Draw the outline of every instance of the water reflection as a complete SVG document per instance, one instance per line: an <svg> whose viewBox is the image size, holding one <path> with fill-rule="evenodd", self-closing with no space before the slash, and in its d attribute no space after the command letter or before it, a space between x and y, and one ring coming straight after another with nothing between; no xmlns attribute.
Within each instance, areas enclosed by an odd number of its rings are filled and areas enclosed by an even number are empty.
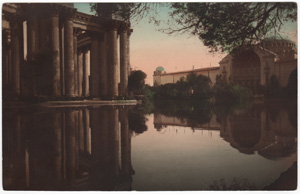
<svg viewBox="0 0 300 194"><path fill-rule="evenodd" d="M215 109L210 109L211 112L208 113L207 109L202 109L206 116L205 117L206 122L203 122L202 113L199 114L197 105L193 108L189 108L192 110L182 115L182 109L176 108L167 112L158 110L154 115L154 126L158 132L169 126L180 126L191 127L192 130L215 130L220 131L220 136L234 148L245 154L253 154L257 151L262 156L269 159L274 159L278 157L286 157L296 152L297 144L297 122L293 108L294 106L289 107L277 105L252 104L242 108L223 107L215 107ZM198 115L198 118L189 115Z"/></svg>
<svg viewBox="0 0 300 194"><path fill-rule="evenodd" d="M140 107L130 107L114 106L75 108L3 108L3 186L5 190L152 190L204 190L261 189L273 182L296 160L297 148L297 119L294 105L253 104L242 107L213 106L209 103L203 104L188 104L172 103L171 105L165 104L156 107L153 115L146 115ZM199 136L198 131L206 131L214 133L214 138L206 136ZM259 169L261 178L252 178L253 169ZM176 127L176 137L171 133L163 133L171 127ZM195 132L191 134L182 133L178 130L189 128ZM250 158L244 156L260 156Z"/></svg>
<svg viewBox="0 0 300 194"><path fill-rule="evenodd" d="M128 110L124 108L108 107L100 109L94 108L73 109L75 108L53 109L39 109L35 110L21 109L16 109L4 110L3 117L3 183L4 189L23 190L131 190L132 175L134 171L131 165L131 137L132 133L129 129L128 120Z"/></svg>

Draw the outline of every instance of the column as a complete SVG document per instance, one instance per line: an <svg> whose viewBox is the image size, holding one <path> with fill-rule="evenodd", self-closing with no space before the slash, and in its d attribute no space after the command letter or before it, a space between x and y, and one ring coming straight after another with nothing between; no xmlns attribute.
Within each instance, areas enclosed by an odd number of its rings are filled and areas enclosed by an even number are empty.
<svg viewBox="0 0 300 194"><path fill-rule="evenodd" d="M127 69L128 67L127 71L128 73L128 77L130 74L130 70L131 72L130 67L130 36L133 30L132 29L128 29L127 34L128 35L127 37L128 39L127 44L128 46L127 47L127 51L128 59L127 57L128 61L128 64Z"/></svg>
<svg viewBox="0 0 300 194"><path fill-rule="evenodd" d="M99 97L100 97L100 93L99 76L100 71L99 68L99 62L98 43L98 38L94 33L92 36L91 47L91 51L90 57L91 55L90 76L91 76L90 79L91 83L90 84L90 96L94 98Z"/></svg>
<svg viewBox="0 0 300 194"><path fill-rule="evenodd" d="M8 34L8 29L4 29L6 30L2 30L2 77L3 75L2 80L3 86L7 89L9 82L9 54L8 49L9 51ZM7 92L6 90L5 92Z"/></svg>
<svg viewBox="0 0 300 194"><path fill-rule="evenodd" d="M83 52L81 49L78 53L78 95L81 96L83 95L83 87L82 89L83 83Z"/></svg>
<svg viewBox="0 0 300 194"><path fill-rule="evenodd" d="M64 26L63 22L59 22L59 40L60 44L59 49L60 47L60 88L61 96L65 96L65 81L64 77L65 73L64 68L65 70L64 63L64 54L65 56L64 47Z"/></svg>
<svg viewBox="0 0 300 194"><path fill-rule="evenodd" d="M88 70L89 64L89 52L88 48L84 48L83 53L83 93L84 97L88 97L89 95L89 74Z"/></svg>
<svg viewBox="0 0 300 194"><path fill-rule="evenodd" d="M59 20L58 12L54 11L50 16L50 38L51 52L53 53L52 60L53 75L52 80L53 87L52 90L52 95L55 96L60 96L61 92L60 83L61 85L60 62L60 45Z"/></svg>
<svg viewBox="0 0 300 194"><path fill-rule="evenodd" d="M100 42L99 40L99 75L100 93L100 97L102 98L106 98L107 96L107 66L106 49L106 38L104 33Z"/></svg>
<svg viewBox="0 0 300 194"><path fill-rule="evenodd" d="M39 51L44 51L42 52L48 51L49 45L50 45L49 42L50 30L50 26L52 26L49 19L51 18L51 14L50 17L46 17L49 15L45 15L43 14L40 19L39 28L39 47ZM56 13L52 14L58 16L58 14ZM51 30L52 32L52 29Z"/></svg>
<svg viewBox="0 0 300 194"><path fill-rule="evenodd" d="M123 23L120 28L120 95L123 96L127 96L128 94L128 54L128 41L127 28L128 28L126 23Z"/></svg>
<svg viewBox="0 0 300 194"><path fill-rule="evenodd" d="M117 72L118 62L118 53L117 34L117 29L119 25L120 24L116 21L110 21L109 25L108 26L108 30L106 34L107 36L107 60L108 80L108 97L112 98L116 96L118 96L118 76L119 76Z"/></svg>
<svg viewBox="0 0 300 194"><path fill-rule="evenodd" d="M39 36L38 31L38 17L34 12L34 10L30 9L27 10L31 12L29 15L27 23L27 53L28 65L22 68L23 72L22 73L25 78L24 82L27 82L21 86L23 86L23 91L25 96L35 96L37 93L37 84L34 76L32 75L37 74L41 72L34 72L36 68L34 65L40 65L35 63L36 59L36 55L38 51L39 44L38 43Z"/></svg>
<svg viewBox="0 0 300 194"><path fill-rule="evenodd" d="M12 87L13 95L17 95L16 96L20 95L20 58L21 54L20 43L20 34L21 22L15 17L17 16L12 16L11 21L10 19L11 33L11 51L12 71Z"/></svg>
<svg viewBox="0 0 300 194"><path fill-rule="evenodd" d="M75 88L74 69L74 49L73 30L72 11L67 10L70 12L66 14L64 20L64 67L65 75L64 73L65 85L65 96L68 97L74 97L75 95Z"/></svg>
<svg viewBox="0 0 300 194"><path fill-rule="evenodd" d="M74 52L73 50L74 56L74 81L75 85L74 86L74 90L75 96L78 96L79 94L78 86L79 82L79 77L78 66L77 49L77 35L79 34L80 30L81 29L74 28L74 33L73 38L74 44L73 42L74 46Z"/></svg>

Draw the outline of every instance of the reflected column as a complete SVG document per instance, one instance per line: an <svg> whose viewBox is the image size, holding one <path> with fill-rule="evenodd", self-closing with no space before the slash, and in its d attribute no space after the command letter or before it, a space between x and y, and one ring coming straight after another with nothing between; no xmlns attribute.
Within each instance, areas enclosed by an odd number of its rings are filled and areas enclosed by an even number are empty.
<svg viewBox="0 0 300 194"><path fill-rule="evenodd" d="M122 175L126 182L130 182L131 184L132 179L131 175L134 173L131 162L131 134L129 130L128 117L128 109L126 108L124 108L120 110L120 114L121 130L121 171Z"/></svg>
<svg viewBox="0 0 300 194"><path fill-rule="evenodd" d="M108 139L110 151L109 156L109 162L111 165L111 174L115 177L117 177L119 174L119 129L119 112L117 108L113 107L107 110L108 118L109 120L107 121L109 132Z"/></svg>
<svg viewBox="0 0 300 194"><path fill-rule="evenodd" d="M66 147L66 172L67 178L69 181L73 181L75 179L75 175L76 153L75 148L76 150L76 144L75 133L76 125L75 116L76 112L72 110L66 110L65 115L65 130L66 136L65 134L66 143L65 141Z"/></svg>
<svg viewBox="0 0 300 194"><path fill-rule="evenodd" d="M62 130L61 126L62 122L61 120L62 116L61 112L54 112L53 114L54 119L53 120L53 128L55 136L55 140L54 144L55 148L54 148L55 166L55 172L56 182L57 186L60 182L62 177L62 155L62 133L61 135Z"/></svg>

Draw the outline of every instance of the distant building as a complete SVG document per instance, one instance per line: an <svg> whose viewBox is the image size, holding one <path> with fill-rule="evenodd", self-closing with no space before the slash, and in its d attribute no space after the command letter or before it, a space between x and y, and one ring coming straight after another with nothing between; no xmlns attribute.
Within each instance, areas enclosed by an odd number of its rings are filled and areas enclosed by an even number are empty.
<svg viewBox="0 0 300 194"><path fill-rule="evenodd" d="M169 83L175 83L181 79L182 78L186 79L187 75L193 73L197 75L202 75L206 76L210 78L213 84L215 83L216 79L215 79L217 75L219 72L220 67L212 67L196 69L184 71L174 72L170 73L166 73L166 72L163 67L159 66L160 67L157 67L155 73L154 71L153 79L154 83L152 84L155 86L163 85Z"/></svg>
<svg viewBox="0 0 300 194"><path fill-rule="evenodd" d="M269 81L271 76L275 76L278 80L281 87L286 86L288 82L289 75L297 66L297 49L295 43L288 39L274 36L265 39L260 43L244 49L237 54L229 54L219 62L220 66L218 67L213 67L197 69L186 71L167 73L163 67L158 67L153 76L154 86L157 86L169 83L176 83L181 77L186 78L187 75L191 73L208 76L213 84L216 82L217 75L218 77L226 81L236 83L250 88L254 91L256 91L258 87L266 85Z"/></svg>

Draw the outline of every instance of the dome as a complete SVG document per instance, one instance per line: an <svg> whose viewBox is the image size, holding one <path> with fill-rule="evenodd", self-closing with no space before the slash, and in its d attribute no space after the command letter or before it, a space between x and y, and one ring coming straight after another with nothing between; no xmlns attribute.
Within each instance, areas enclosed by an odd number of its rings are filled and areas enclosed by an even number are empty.
<svg viewBox="0 0 300 194"><path fill-rule="evenodd" d="M162 72L166 70L161 66L158 66L156 69L156 71L159 71Z"/></svg>

